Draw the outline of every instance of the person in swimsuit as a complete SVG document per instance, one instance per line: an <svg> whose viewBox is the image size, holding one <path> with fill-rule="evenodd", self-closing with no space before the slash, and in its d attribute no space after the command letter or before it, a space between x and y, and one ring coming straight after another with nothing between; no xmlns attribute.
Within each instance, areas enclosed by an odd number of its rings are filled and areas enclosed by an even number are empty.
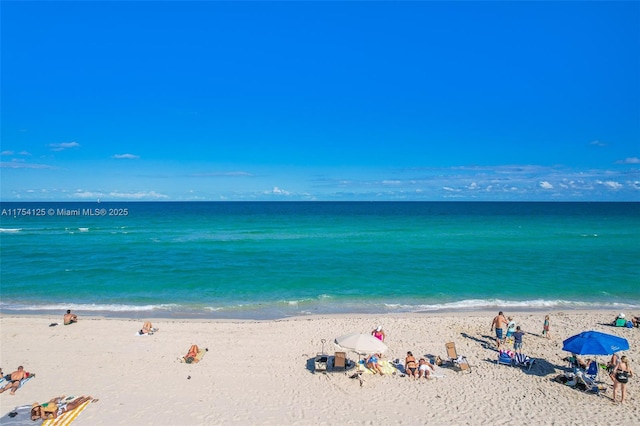
<svg viewBox="0 0 640 426"><path fill-rule="evenodd" d="M384 375L380 366L379 365L379 359L381 355L380 354L376 354L374 353L367 359L366 364L367 367L375 372L379 373L380 375Z"/></svg>
<svg viewBox="0 0 640 426"><path fill-rule="evenodd" d="M433 365L425 360L426 359L422 358L419 360L418 369L418 378L424 377L428 379L430 379L431 373L436 371Z"/></svg>
<svg viewBox="0 0 640 426"><path fill-rule="evenodd" d="M152 323L149 321L147 321L143 324L143 328L140 330L140 334L152 334L157 331L158 331L158 329L152 327Z"/></svg>
<svg viewBox="0 0 640 426"><path fill-rule="evenodd" d="M546 315L544 321L543 326L543 330L542 334L548 339L550 338L550 319L549 315Z"/></svg>
<svg viewBox="0 0 640 426"><path fill-rule="evenodd" d="M411 351L409 351L405 360L405 370L408 377L418 378L418 368L416 360Z"/></svg>
<svg viewBox="0 0 640 426"><path fill-rule="evenodd" d="M495 327L496 339L496 344L498 348L503 341L503 330L508 324L508 322L504 315L502 311L500 311L497 316L493 320L491 326L491 332Z"/></svg>
<svg viewBox="0 0 640 426"><path fill-rule="evenodd" d="M616 402L616 398L617 390L620 389L621 391L621 403L625 401L626 387L629 377L633 377L633 372L629 364L627 356L621 356L620 361L614 369L610 376L613 381L613 401Z"/></svg>
<svg viewBox="0 0 640 426"><path fill-rule="evenodd" d="M23 366L19 366L17 370L11 373L10 378L10 384L1 389L0 388L0 393L2 393L8 389L11 389L10 395L14 395L19 386L21 381L29 376L29 373L25 372Z"/></svg>
<svg viewBox="0 0 640 426"><path fill-rule="evenodd" d="M185 362L190 363L194 362L197 363L198 361L196 358L199 352L199 350L198 346L194 344L189 349L187 353L183 358L184 358Z"/></svg>
<svg viewBox="0 0 640 426"><path fill-rule="evenodd" d="M379 325L378 327L371 332L372 335L381 341L385 342L384 341L386 336L382 328L383 327Z"/></svg>
<svg viewBox="0 0 640 426"><path fill-rule="evenodd" d="M71 313L71 310L67 310L66 314L63 317L63 321L64 325L68 325L73 323L77 323L77 317L76 315Z"/></svg>

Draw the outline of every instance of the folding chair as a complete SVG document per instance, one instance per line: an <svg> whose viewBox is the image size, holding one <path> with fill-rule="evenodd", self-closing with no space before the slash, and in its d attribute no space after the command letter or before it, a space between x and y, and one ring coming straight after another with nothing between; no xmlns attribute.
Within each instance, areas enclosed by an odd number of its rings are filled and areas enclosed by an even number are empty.
<svg viewBox="0 0 640 426"><path fill-rule="evenodd" d="M449 360L453 367L459 371L464 371L471 372L471 368L466 357L458 355L456 350L455 343L451 342L445 344L446 349Z"/></svg>
<svg viewBox="0 0 640 426"><path fill-rule="evenodd" d="M333 361L333 369L337 369L339 368L346 369L347 365L346 352L335 352L335 353Z"/></svg>
<svg viewBox="0 0 640 426"><path fill-rule="evenodd" d="M520 353L516 353L514 357L514 365L520 367L530 370L535 361L534 359L524 354Z"/></svg>

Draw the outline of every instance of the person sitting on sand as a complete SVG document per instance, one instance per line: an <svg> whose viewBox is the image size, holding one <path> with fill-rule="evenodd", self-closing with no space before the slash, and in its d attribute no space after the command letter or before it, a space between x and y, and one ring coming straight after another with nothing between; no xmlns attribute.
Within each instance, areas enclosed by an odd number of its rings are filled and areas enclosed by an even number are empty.
<svg viewBox="0 0 640 426"><path fill-rule="evenodd" d="M66 314L63 317L63 319L64 325L68 325L73 323L77 323L77 317L76 315L71 313L71 310L67 310Z"/></svg>
<svg viewBox="0 0 640 426"><path fill-rule="evenodd" d="M640 327L640 317L635 316L637 317L632 317L631 320L634 327Z"/></svg>
<svg viewBox="0 0 640 426"><path fill-rule="evenodd" d="M423 358L422 357L419 361L418 368L418 378L420 378L424 377L428 379L430 379L431 373L435 371L435 367L429 362L428 362Z"/></svg>
<svg viewBox="0 0 640 426"><path fill-rule="evenodd" d="M409 351L405 360L405 371L408 377L418 378L418 368L416 360L411 351Z"/></svg>
<svg viewBox="0 0 640 426"><path fill-rule="evenodd" d="M383 371L379 365L379 358L382 356L379 354L375 354L375 353L371 355L370 355L368 359L366 361L366 367L375 372L379 373L380 375L384 375Z"/></svg>
<svg viewBox="0 0 640 426"><path fill-rule="evenodd" d="M386 336L384 331L383 330L381 325L378 326L378 327L371 332L371 335L384 342Z"/></svg>
<svg viewBox="0 0 640 426"><path fill-rule="evenodd" d="M24 371L23 366L19 366L16 371L12 372L9 379L10 384L1 389L0 388L0 393L2 393L8 389L11 389L10 395L15 395L16 390L18 389L22 380L29 377L29 373Z"/></svg>

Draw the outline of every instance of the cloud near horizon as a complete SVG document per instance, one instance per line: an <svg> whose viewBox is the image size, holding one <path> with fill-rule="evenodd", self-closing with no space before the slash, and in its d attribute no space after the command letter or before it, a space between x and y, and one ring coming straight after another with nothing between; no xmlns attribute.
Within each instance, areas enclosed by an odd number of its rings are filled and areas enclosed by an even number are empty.
<svg viewBox="0 0 640 426"><path fill-rule="evenodd" d="M116 154L112 156L112 158L117 159L139 159L140 157L140 156L128 153L124 153L126 154Z"/></svg>
<svg viewBox="0 0 640 426"><path fill-rule="evenodd" d="M62 151L67 149L80 147L80 144L74 141L70 142L54 143L48 145L52 151Z"/></svg>

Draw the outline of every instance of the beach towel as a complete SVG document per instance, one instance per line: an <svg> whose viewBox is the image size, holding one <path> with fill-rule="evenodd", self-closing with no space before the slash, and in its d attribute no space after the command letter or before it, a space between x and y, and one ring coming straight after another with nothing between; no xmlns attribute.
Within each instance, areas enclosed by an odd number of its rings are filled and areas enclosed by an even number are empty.
<svg viewBox="0 0 640 426"><path fill-rule="evenodd" d="M85 402L74 409L64 413L54 419L48 419L43 422L41 426L67 426L71 424L81 413L87 406L92 400Z"/></svg>
<svg viewBox="0 0 640 426"><path fill-rule="evenodd" d="M198 353L194 359L193 363L199 362L204 356L208 350L207 348L203 349L200 349ZM186 361L184 357L179 357L181 358L178 358L180 362L185 363Z"/></svg>
<svg viewBox="0 0 640 426"><path fill-rule="evenodd" d="M379 360L378 364L384 374L395 374L398 370L392 363L387 360ZM378 374L378 373L368 368L367 368L365 364L358 364L358 372L362 372L364 374Z"/></svg>
<svg viewBox="0 0 640 426"><path fill-rule="evenodd" d="M5 426L16 426L39 425L43 423L41 419L34 421L31 420L31 405L22 405L24 406L19 406L14 409L0 418L0 425Z"/></svg>
<svg viewBox="0 0 640 426"><path fill-rule="evenodd" d="M17 389L20 389L24 384L36 376L33 374L32 374L27 377L21 380L19 385ZM10 382L10 380L3 379L5 380L1 381L0 382L0 389L2 389L6 387Z"/></svg>

